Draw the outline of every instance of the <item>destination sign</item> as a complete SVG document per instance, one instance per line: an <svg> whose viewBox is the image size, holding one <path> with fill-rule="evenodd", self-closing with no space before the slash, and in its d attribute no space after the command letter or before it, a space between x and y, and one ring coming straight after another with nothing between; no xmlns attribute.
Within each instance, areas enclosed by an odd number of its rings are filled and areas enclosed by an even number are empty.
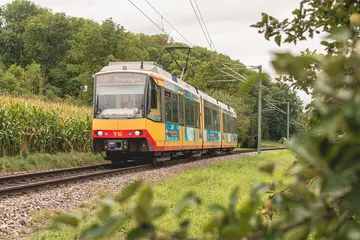
<svg viewBox="0 0 360 240"><path fill-rule="evenodd" d="M97 76L96 79L97 84L116 83L145 83L146 77L147 76L143 74L127 73L110 73L108 74L102 74Z"/></svg>

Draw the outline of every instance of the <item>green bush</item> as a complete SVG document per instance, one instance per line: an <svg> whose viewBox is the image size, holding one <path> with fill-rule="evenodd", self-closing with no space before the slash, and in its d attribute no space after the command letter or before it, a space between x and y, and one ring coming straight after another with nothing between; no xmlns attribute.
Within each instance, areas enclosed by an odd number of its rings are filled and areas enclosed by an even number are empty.
<svg viewBox="0 0 360 240"><path fill-rule="evenodd" d="M308 91L312 90L314 98L312 105L313 110L310 116L310 126L309 130L291 139L287 145L297 154L297 161L286 172L294 180L284 186L262 183L254 184L250 193L250 200L239 207L237 189L233 189L228 206L212 205L209 210L213 216L206 229L216 239L353 239L360 239L359 213L360 195L359 189L360 181L360 42L360 21L359 4L355 1L303 0L293 14L294 18L281 21L264 13L262 20L254 25L268 39L273 38L279 46L283 42L295 43L322 31L330 34L321 42L326 48L326 54L322 55L306 52L300 56L295 56L289 53L277 53L272 63L276 70L285 76L283 80L292 82L295 87ZM164 206L153 206L151 186L142 186L141 182L137 182L125 188L113 199L109 198L104 200L98 211L99 223L88 228L79 230L79 239L92 239L111 236L129 219L134 219L134 226L127 235L127 239L137 239L144 237L151 239L193 239L188 234L190 223L183 214L186 208L200 204L202 200L194 193L190 192L176 204L177 215L181 216L178 230L174 232L164 232L152 223L167 210ZM77 227L82 218L80 214L57 215L54 222L54 228L64 224ZM121 204L138 192L136 206L130 214L118 213L111 211L117 203ZM270 164L259 169L272 174L275 166ZM252 79L255 84L258 79Z"/></svg>

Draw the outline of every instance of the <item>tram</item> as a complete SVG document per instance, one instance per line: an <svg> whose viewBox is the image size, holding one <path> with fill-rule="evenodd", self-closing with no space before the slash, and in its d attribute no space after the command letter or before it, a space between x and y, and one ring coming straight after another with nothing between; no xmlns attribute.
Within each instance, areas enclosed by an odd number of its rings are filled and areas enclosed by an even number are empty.
<svg viewBox="0 0 360 240"><path fill-rule="evenodd" d="M94 110L92 126L92 133L93 153L105 153L104 160L109 160L116 164L131 160L160 162L169 160L175 156L184 155L189 157L206 153L229 152L237 147L237 116L233 108L227 104L219 101L164 70L160 65L154 62L111 62L94 75Z"/></svg>

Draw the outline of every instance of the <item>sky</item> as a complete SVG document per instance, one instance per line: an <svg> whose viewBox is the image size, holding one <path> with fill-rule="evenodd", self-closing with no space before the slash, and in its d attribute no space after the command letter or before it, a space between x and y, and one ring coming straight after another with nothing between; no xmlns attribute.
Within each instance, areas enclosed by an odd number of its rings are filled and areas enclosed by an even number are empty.
<svg viewBox="0 0 360 240"><path fill-rule="evenodd" d="M261 13L264 12L277 18L282 19L290 16L292 11L299 6L300 0L253 0L249 1L241 0L197 0L211 38L217 52L227 54L233 59L239 60L246 65L262 65L264 71L275 78L276 74L270 63L273 52L288 50L294 53L298 53L307 48L321 50L319 37L295 45L283 45L280 49L274 41L267 41L262 34L257 33L258 29L249 26L261 20ZM32 0L38 5L51 9L55 12L64 12L68 15L87 18L100 22L110 17L117 23L123 26L126 30L137 33L154 34L162 33L156 26L143 15L127 0ZM148 0L172 25L194 45L210 48L203 34L199 23L188 0ZM143 0L131 0L135 4L160 26L162 25L161 17ZM184 41L172 28L165 23L164 27L166 32L177 41ZM303 92L297 92L305 105L310 102L310 97ZM0 0L0 5L11 2L11 0Z"/></svg>

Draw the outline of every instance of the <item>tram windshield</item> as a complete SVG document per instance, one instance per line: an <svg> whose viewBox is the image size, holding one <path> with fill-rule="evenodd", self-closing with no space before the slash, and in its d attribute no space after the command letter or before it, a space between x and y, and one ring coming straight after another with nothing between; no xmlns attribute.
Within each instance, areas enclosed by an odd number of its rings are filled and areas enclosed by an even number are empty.
<svg viewBox="0 0 360 240"><path fill-rule="evenodd" d="M105 74L97 75L95 81L95 118L144 118L144 97L147 75L136 73L109 73Z"/></svg>

